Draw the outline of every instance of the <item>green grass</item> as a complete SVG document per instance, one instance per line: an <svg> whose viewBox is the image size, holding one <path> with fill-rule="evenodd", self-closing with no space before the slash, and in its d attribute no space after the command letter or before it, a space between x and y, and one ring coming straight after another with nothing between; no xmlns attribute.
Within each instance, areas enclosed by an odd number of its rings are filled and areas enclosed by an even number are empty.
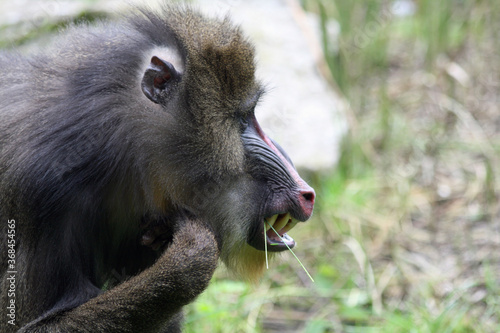
<svg viewBox="0 0 500 333"><path fill-rule="evenodd" d="M500 332L500 249L499 184L500 128L499 92L500 86L500 3L493 0L479 1L417 1L413 13L399 17L389 11L391 1L303 0L305 9L320 15L326 61L340 91L349 102L350 131L343 142L341 156L337 169L308 177L318 193L315 214L311 222L290 233L299 242L295 252L314 277L314 284L309 281L299 265L290 254L285 253L278 262L271 262L269 270L258 286L250 287L241 282L234 282L221 273L208 290L188 311L186 331L237 332L460 332ZM337 41L328 33L331 20L336 20L341 28Z"/></svg>
<svg viewBox="0 0 500 333"><path fill-rule="evenodd" d="M68 25L82 23L82 22L91 23L107 17L107 13L86 11L82 11L81 13L73 17L66 18L62 17L58 20L50 19L41 19L29 21L23 21L15 25L5 25L0 22L0 48L8 48L14 46L20 46L34 42L39 41L68 27Z"/></svg>

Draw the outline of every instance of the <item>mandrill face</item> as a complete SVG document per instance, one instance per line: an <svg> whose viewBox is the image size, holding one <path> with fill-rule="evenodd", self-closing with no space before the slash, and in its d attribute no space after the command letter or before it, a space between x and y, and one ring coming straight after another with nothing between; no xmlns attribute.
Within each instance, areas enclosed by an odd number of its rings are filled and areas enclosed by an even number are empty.
<svg viewBox="0 0 500 333"><path fill-rule="evenodd" d="M165 118L151 123L165 139L153 141L151 149L158 157L158 169L165 170L158 182L168 196L167 201L172 204L174 210L180 208L211 224L221 243L221 259L232 269L243 276L257 276L265 262L265 251L278 252L294 247L295 242L288 233L300 222L308 220L312 215L316 193L298 174L289 157L281 147L264 133L255 116L258 101L264 92L262 85L255 77L254 49L238 29L226 21L222 23L191 20L187 22L176 22L174 32L179 43L163 49L154 49L149 52L150 63L146 65L141 87L151 107L158 106ZM189 31L203 31L203 37L190 35Z"/></svg>
<svg viewBox="0 0 500 333"><path fill-rule="evenodd" d="M264 250L265 246L264 242L267 242L267 251L276 252L287 250L287 246L291 248L295 245L295 241L287 233L300 222L308 220L312 215L315 197L315 192L298 174L288 156L280 146L269 138L261 129L255 117L251 116L248 122L248 126L242 136L247 158L247 162L253 166L249 172L258 184L259 190L262 196L262 206L260 214L256 216L249 234L248 243L258 250ZM280 237L272 230L271 226L277 231ZM265 225L266 237L264 237L264 229L262 225Z"/></svg>

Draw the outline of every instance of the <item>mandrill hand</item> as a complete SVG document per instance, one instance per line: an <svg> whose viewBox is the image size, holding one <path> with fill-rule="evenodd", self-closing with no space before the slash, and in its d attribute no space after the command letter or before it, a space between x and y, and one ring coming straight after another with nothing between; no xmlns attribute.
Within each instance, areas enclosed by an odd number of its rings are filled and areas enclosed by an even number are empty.
<svg viewBox="0 0 500 333"><path fill-rule="evenodd" d="M148 215L142 219L141 224L141 228L143 231L140 241L141 245L149 247L155 251L164 250L168 244L172 242L173 238L174 226L174 221L163 216L156 216Z"/></svg>

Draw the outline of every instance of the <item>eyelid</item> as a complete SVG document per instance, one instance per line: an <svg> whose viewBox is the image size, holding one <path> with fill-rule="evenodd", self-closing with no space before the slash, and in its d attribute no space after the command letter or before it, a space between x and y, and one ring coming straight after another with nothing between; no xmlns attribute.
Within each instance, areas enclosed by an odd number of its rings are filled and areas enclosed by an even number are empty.
<svg viewBox="0 0 500 333"><path fill-rule="evenodd" d="M237 110L234 115L236 119L244 119L246 120L249 116L253 115L255 111L256 103L255 104L248 108L242 109Z"/></svg>
<svg viewBox="0 0 500 333"><path fill-rule="evenodd" d="M248 119L249 117L248 115L246 116L242 116L239 118L239 122L240 132L243 133L248 127L249 123Z"/></svg>

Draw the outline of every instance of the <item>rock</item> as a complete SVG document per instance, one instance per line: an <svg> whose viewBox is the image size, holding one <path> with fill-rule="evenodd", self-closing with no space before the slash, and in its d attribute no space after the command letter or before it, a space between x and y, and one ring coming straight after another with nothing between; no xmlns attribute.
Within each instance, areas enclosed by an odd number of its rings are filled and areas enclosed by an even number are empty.
<svg viewBox="0 0 500 333"><path fill-rule="evenodd" d="M214 15L222 16L229 12L232 21L241 25L244 31L256 45L258 64L258 77L268 86L268 91L256 110L257 116L266 133L281 145L288 153L298 168L316 171L333 168L339 157L340 142L347 128L344 112L341 108L344 103L338 95L331 89L326 81L317 70L315 59L304 32L294 18L292 10L285 0L248 0L200 1L195 2L205 11ZM311 17L316 20L305 22L312 25L311 29L319 40L318 19Z"/></svg>

